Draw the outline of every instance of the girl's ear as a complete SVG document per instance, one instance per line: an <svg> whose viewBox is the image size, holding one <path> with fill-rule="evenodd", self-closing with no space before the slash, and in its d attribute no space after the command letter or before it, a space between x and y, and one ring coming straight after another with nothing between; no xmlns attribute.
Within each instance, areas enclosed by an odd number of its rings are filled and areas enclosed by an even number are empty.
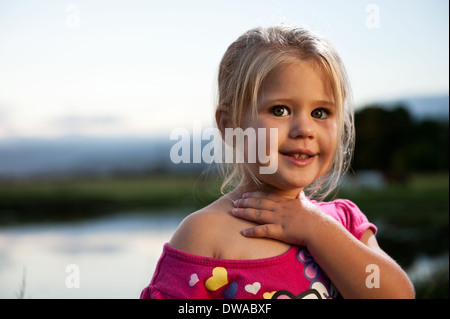
<svg viewBox="0 0 450 319"><path fill-rule="evenodd" d="M224 110L217 109L215 114L217 126L221 133L223 140L225 137L225 128L231 128L231 119L229 114L228 111Z"/></svg>

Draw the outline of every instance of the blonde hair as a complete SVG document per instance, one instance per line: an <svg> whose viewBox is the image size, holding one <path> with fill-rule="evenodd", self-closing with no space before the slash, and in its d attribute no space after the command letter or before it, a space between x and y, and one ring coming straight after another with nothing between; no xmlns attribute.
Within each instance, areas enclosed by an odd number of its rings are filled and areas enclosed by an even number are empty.
<svg viewBox="0 0 450 319"><path fill-rule="evenodd" d="M339 183L340 178L349 167L354 147L354 130L353 109L350 86L345 68L339 56L326 39L304 28L285 26L272 26L252 29L241 36L229 46L222 59L219 67L218 82L218 99L217 110L226 110L230 117L230 124L234 129L243 124L243 117L249 107L254 115L256 112L257 102L263 82L270 72L281 65L291 63L296 60L313 60L324 70L329 77L335 101L338 127L338 141L335 152L334 160L327 174L311 184L305 190L309 196L319 199L323 199L335 189ZM225 177L222 187L222 192L229 186L235 187L242 179L244 166L235 163L226 165L222 171ZM255 176L251 175L255 181Z"/></svg>

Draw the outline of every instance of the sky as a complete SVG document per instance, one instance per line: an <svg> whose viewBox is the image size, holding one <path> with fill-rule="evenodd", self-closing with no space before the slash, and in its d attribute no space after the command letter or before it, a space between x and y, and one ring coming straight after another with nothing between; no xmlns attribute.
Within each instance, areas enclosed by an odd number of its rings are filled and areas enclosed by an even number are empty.
<svg viewBox="0 0 450 319"><path fill-rule="evenodd" d="M0 138L23 137L52 138L69 135L104 136L144 136L167 135L174 129L180 127L192 129L194 121L201 121L203 128L212 126L216 96L216 79L219 62L227 47L239 36L250 28L282 23L307 27L327 37L342 57L350 77L356 106L360 107L369 103L412 96L449 94L449 2L445 0L339 0L283 0L279 1L255 0L200 1L102 0L0 0Z"/></svg>

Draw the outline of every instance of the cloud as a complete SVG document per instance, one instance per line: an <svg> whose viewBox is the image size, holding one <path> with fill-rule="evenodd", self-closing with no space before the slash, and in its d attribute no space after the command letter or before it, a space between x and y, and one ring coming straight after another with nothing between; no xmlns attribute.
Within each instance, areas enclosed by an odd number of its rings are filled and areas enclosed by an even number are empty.
<svg viewBox="0 0 450 319"><path fill-rule="evenodd" d="M91 132L100 130L104 130L108 131L116 129L122 127L126 124L126 120L117 116L111 115L96 115L88 116L71 114L57 118L52 121L52 125L58 130L67 134L73 134Z"/></svg>
<svg viewBox="0 0 450 319"><path fill-rule="evenodd" d="M92 125L113 125L121 122L121 119L116 116L109 115L89 116L72 115L68 115L57 119L56 122L61 125L73 127L80 127Z"/></svg>

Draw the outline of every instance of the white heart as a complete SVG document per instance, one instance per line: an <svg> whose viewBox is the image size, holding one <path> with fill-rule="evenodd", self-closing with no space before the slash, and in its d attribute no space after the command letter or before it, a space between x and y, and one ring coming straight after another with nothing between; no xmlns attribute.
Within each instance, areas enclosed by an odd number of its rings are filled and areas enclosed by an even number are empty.
<svg viewBox="0 0 450 319"><path fill-rule="evenodd" d="M261 286L262 285L258 282L256 282L252 284L248 284L245 286L245 290L248 292L256 295L259 290L260 290Z"/></svg>
<svg viewBox="0 0 450 319"><path fill-rule="evenodd" d="M192 287L199 281L198 275L195 273L191 275L189 283L189 286Z"/></svg>

